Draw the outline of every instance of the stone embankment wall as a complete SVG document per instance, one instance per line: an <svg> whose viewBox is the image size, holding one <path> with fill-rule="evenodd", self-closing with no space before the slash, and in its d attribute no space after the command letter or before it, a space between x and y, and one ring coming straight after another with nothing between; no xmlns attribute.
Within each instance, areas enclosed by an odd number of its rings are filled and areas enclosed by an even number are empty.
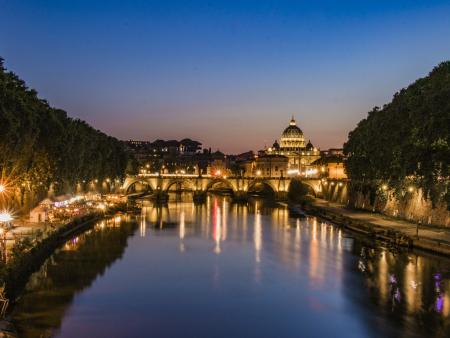
<svg viewBox="0 0 450 338"><path fill-rule="evenodd" d="M400 198L395 195L393 191L387 191L371 197L371 193L355 192L350 190L348 182L340 184L336 181L334 184L328 183L323 192L324 198L330 201L345 204L352 208L378 212L393 217L410 221L445 227L450 227L450 213L444 201L439 202L433 209L431 201L424 198L421 189L406 193Z"/></svg>

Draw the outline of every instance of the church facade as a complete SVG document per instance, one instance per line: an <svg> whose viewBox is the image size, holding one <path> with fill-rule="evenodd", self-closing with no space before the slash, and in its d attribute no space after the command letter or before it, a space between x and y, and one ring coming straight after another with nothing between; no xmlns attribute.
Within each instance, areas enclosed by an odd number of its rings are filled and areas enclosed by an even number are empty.
<svg viewBox="0 0 450 338"><path fill-rule="evenodd" d="M269 155L280 155L288 158L288 165L287 174L294 175L310 176L316 174L315 170L316 170L312 163L320 158L320 149L314 147L310 140L305 144L305 138L302 130L297 125L293 116L291 121L281 134L280 141L275 140L273 146L266 149L265 152Z"/></svg>

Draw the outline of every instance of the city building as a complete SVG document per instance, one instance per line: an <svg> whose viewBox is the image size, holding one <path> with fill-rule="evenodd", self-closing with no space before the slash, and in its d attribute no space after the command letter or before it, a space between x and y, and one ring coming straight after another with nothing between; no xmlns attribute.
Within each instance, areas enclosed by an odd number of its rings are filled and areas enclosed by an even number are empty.
<svg viewBox="0 0 450 338"><path fill-rule="evenodd" d="M282 132L279 143L276 139L272 147L266 149L265 152L268 155L279 155L287 157L288 161L287 174L292 175L297 175L308 176L315 170L312 163L320 158L320 150L317 148L309 141L305 144L305 138L302 130L297 125L293 116L289 124Z"/></svg>
<svg viewBox="0 0 450 338"><path fill-rule="evenodd" d="M262 156L258 156L255 161L254 171L252 176L275 177L286 177L288 168L288 161L289 161L288 157L282 155L272 154L267 154Z"/></svg>
<svg viewBox="0 0 450 338"><path fill-rule="evenodd" d="M314 162L313 163L319 173L321 177L332 179L346 179L347 177L344 164L345 158L343 154L334 150L336 149L331 149L326 152L322 152L322 157Z"/></svg>

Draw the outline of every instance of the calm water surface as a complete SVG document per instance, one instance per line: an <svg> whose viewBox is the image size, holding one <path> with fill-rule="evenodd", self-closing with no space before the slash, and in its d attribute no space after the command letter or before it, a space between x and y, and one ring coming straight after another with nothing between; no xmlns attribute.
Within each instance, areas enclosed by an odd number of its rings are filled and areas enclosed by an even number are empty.
<svg viewBox="0 0 450 338"><path fill-rule="evenodd" d="M291 218L285 208L266 205L260 201L254 201L245 206L230 204L225 198L210 196L206 205L198 206L188 202L169 203L166 207L147 206L140 216L127 215L100 222L90 232L70 241L49 259L38 273L33 275L26 292L14 309L13 319L22 337L346 337L450 337L450 260L421 254L393 252L363 241L313 217L302 220Z"/></svg>

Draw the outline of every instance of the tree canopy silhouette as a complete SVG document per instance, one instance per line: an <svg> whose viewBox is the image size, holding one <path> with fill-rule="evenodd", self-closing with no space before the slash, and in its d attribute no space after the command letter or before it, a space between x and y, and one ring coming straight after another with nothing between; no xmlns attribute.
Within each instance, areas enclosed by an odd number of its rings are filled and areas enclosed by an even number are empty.
<svg viewBox="0 0 450 338"><path fill-rule="evenodd" d="M397 189L405 189L406 184L413 184L424 191L425 197L430 198L434 202L445 196L448 206L450 201L449 187L450 159L450 61L442 63L433 69L429 75L416 81L408 87L395 94L392 101L381 108L376 107L368 113L368 117L359 122L356 128L349 133L348 141L344 144L344 151L348 157L346 166L349 177L353 180L361 182L377 182L377 184L388 184Z"/></svg>
<svg viewBox="0 0 450 338"><path fill-rule="evenodd" d="M0 57L0 169L15 179L15 185L25 187L30 190L43 189L48 189L52 183L57 182L59 186L73 185L77 182L99 179L121 177L124 173L127 163L128 155L122 142L95 129L82 120L70 118L64 110L52 108L45 100L38 98L36 90L27 88L25 82L12 72L6 70Z"/></svg>

